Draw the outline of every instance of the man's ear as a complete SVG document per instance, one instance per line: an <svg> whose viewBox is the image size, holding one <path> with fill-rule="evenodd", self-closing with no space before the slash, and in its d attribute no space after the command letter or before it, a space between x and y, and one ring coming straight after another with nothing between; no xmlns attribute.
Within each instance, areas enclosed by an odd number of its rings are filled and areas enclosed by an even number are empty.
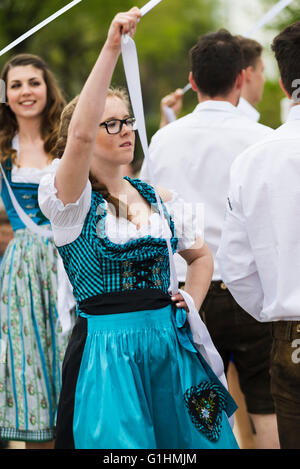
<svg viewBox="0 0 300 469"><path fill-rule="evenodd" d="M245 75L246 71L243 69L239 74L236 80L236 86L238 90L241 90L243 86L245 79Z"/></svg>
<svg viewBox="0 0 300 469"><path fill-rule="evenodd" d="M281 88L285 94L289 99L292 99L292 97L286 90L282 81L281 76L279 79L279 84Z"/></svg>
<svg viewBox="0 0 300 469"><path fill-rule="evenodd" d="M193 91L198 92L199 92L199 91L196 84L194 79L193 74L191 71L189 74L189 83L191 84Z"/></svg>
<svg viewBox="0 0 300 469"><path fill-rule="evenodd" d="M246 82L251 81L251 80L253 73L253 66L250 66L245 69L244 70L245 74L244 72L244 81Z"/></svg>

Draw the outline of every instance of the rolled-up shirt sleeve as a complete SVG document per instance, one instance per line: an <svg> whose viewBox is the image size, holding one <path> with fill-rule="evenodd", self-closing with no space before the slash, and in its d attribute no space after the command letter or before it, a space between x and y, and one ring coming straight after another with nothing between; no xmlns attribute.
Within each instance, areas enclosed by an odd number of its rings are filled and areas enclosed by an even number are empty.
<svg viewBox="0 0 300 469"><path fill-rule="evenodd" d="M42 212L50 220L55 243L58 247L73 242L80 234L82 230L86 216L90 208L91 200L91 184L88 180L86 186L78 200L75 202L64 205L62 201L57 196L57 190L55 186L55 176L60 160L55 159L49 167L49 171L43 177L40 182L38 193L38 201Z"/></svg>
<svg viewBox="0 0 300 469"><path fill-rule="evenodd" d="M262 287L254 257L249 240L239 198L239 185L232 176L227 204L227 208L222 233L221 240L217 254L218 261L222 279L239 305L256 319L261 320L260 316L263 306L264 296Z"/></svg>

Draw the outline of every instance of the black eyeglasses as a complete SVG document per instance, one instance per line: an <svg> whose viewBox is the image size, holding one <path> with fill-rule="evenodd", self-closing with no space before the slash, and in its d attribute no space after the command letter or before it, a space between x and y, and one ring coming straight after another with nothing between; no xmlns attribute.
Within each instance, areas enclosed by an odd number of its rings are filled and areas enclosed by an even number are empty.
<svg viewBox="0 0 300 469"><path fill-rule="evenodd" d="M103 126L105 127L108 134L116 134L120 133L122 129L124 124L130 129L128 130L137 130L136 119L133 117L129 117L127 118L122 120L118 119L113 119L99 124L100 127Z"/></svg>

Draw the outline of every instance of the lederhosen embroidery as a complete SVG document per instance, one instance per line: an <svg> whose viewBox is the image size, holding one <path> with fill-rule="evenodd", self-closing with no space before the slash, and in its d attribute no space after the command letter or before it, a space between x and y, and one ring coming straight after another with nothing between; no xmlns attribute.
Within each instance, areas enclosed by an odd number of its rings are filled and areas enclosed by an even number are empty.
<svg viewBox="0 0 300 469"><path fill-rule="evenodd" d="M211 382L204 382L197 386L193 386L186 391L184 395L184 400L190 416L193 423L199 431L203 432L211 441L217 441L219 438L221 433L222 417L222 412L226 407L226 397L221 387Z"/></svg>

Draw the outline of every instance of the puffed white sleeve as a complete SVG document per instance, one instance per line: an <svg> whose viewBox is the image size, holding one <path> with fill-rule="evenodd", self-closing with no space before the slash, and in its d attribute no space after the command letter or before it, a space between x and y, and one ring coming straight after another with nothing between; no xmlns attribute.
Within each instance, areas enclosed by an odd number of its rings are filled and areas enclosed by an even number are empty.
<svg viewBox="0 0 300 469"><path fill-rule="evenodd" d="M244 216L240 199L240 187L238 181L239 170L233 165L231 173L231 182L227 202L227 206L220 244L216 257L217 258L222 279L237 302L240 306L257 320L261 320L260 314L263 307L264 295L255 260L248 237L246 221Z"/></svg>
<svg viewBox="0 0 300 469"><path fill-rule="evenodd" d="M86 186L78 200L75 202L64 205L62 201L57 196L57 190L55 186L55 175L60 162L60 159L55 159L51 164L48 171L41 179L38 192L38 200L41 210L45 216L50 221L53 232L55 244L58 246L62 246L73 242L80 234L82 230L86 216L90 208L91 202L91 185L88 179Z"/></svg>
<svg viewBox="0 0 300 469"><path fill-rule="evenodd" d="M164 204L165 205L169 214L173 220L175 227L176 236L178 240L177 252L181 252L192 247L198 237L204 244L203 229L203 204L193 204L187 202L175 192L171 191L172 199Z"/></svg>

